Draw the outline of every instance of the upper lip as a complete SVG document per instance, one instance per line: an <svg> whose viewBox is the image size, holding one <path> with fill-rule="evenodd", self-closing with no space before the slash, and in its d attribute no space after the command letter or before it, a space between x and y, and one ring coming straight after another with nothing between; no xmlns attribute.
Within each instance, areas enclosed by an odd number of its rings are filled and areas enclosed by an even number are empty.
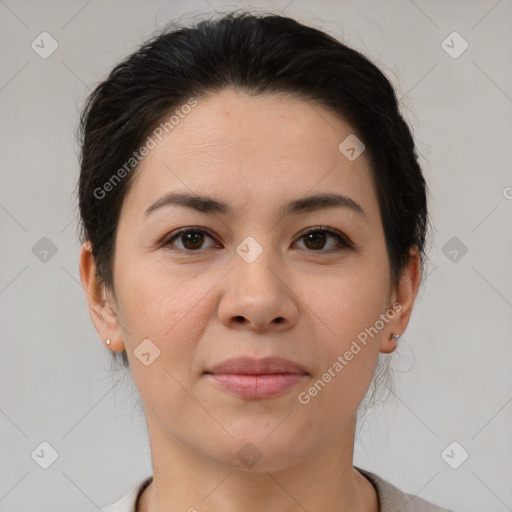
<svg viewBox="0 0 512 512"><path fill-rule="evenodd" d="M304 367L297 363L290 360L279 357L254 358L248 357L239 357L225 360L205 371L205 373L216 374L238 374L255 375L291 373L296 374L306 374Z"/></svg>

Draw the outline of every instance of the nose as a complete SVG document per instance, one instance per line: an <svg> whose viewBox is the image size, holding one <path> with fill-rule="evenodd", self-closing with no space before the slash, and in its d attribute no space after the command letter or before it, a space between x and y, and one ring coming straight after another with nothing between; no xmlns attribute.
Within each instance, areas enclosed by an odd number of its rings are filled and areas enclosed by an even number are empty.
<svg viewBox="0 0 512 512"><path fill-rule="evenodd" d="M266 331L280 332L293 328L297 323L299 314L297 297L291 287L281 266L269 260L264 251L253 263L248 263L235 254L234 259L234 268L229 272L224 281L225 286L218 310L219 318L225 326L234 329L258 331L262 333Z"/></svg>

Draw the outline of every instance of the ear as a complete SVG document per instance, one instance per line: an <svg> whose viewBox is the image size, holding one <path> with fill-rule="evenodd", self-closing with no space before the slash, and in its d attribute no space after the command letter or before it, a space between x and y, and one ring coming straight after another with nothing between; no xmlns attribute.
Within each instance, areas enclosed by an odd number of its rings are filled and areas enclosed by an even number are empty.
<svg viewBox="0 0 512 512"><path fill-rule="evenodd" d="M114 351L123 351L125 348L123 335L115 305L115 301L109 295L104 284L99 282L97 277L95 264L90 241L86 241L83 245L81 251L79 267L81 281L85 292L91 319L99 335L103 342L110 338L111 342L107 347Z"/></svg>
<svg viewBox="0 0 512 512"><path fill-rule="evenodd" d="M404 267L395 290L391 293L391 305L396 304L394 318L390 320L380 346L380 352L385 353L391 353L397 348L397 340L393 339L392 335L397 334L402 335L406 330L421 281L421 258L418 248L415 247L411 250L409 263Z"/></svg>

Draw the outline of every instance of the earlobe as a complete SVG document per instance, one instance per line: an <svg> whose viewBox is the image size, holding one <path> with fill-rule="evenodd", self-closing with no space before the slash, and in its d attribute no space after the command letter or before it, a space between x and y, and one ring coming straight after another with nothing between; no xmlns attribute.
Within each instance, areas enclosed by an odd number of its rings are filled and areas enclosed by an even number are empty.
<svg viewBox="0 0 512 512"><path fill-rule="evenodd" d="M391 353L397 348L397 344L400 337L400 334L392 334L389 338L385 338L387 339L381 341L380 350L381 353L385 353L387 354Z"/></svg>
<svg viewBox="0 0 512 512"><path fill-rule="evenodd" d="M405 331L408 325L421 280L421 257L418 249L414 246L410 252L410 259L408 263L402 271L394 295L394 303L399 305L399 308L394 308L396 312L395 318L390 323L390 328L391 334L385 336L381 342L380 351L383 353L391 353L396 349L398 339Z"/></svg>
<svg viewBox="0 0 512 512"><path fill-rule="evenodd" d="M96 267L93 256L90 242L86 241L83 245L81 251L79 267L81 281L86 295L90 317L99 335L103 342L109 341L107 344L112 351L121 351L125 349L117 313L108 298L106 288L104 284L99 282L96 271Z"/></svg>

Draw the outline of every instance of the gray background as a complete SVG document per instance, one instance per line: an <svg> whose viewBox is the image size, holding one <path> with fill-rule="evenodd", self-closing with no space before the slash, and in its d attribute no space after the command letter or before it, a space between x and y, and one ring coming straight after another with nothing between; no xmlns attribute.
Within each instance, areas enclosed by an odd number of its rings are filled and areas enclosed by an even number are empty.
<svg viewBox="0 0 512 512"><path fill-rule="evenodd" d="M433 237L428 272L410 325L393 358L397 393L368 416L356 445L355 464L374 472L405 490L458 511L512 511L512 371L512 265L512 174L511 170L512 100L511 36L512 8L511 0L453 1L322 1L285 0L250 4L292 16L325 30L373 58L399 90L405 115L413 127L432 198ZM74 188L78 171L75 134L79 110L90 87L105 77L114 64L170 19L248 5L241 2L222 4L216 1L30 1L0 0L0 225L2 234L0 284L1 343L0 372L0 511L90 511L115 501L138 481L152 472L145 424L132 381L110 367L110 356L91 323L79 279ZM42 469L30 455L45 440L58 451L58 459L47 469ZM30 45L46 30L60 46L45 60ZM449 55L441 43L455 30L470 46L457 59ZM463 47L461 38L447 38L452 54ZM44 256L40 249L47 243L49 238L58 251ZM470 456L455 470L446 463L460 461L463 448ZM453 441L459 443L448 459L440 454Z"/></svg>

